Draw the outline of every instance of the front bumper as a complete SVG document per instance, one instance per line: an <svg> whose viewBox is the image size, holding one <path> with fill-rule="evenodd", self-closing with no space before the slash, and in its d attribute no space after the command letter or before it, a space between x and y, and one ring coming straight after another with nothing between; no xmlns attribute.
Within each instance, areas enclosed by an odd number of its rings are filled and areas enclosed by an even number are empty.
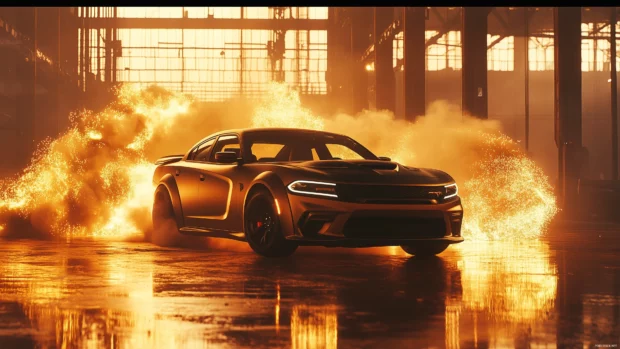
<svg viewBox="0 0 620 349"><path fill-rule="evenodd" d="M344 202L336 200L291 194L288 194L294 225L294 233L285 238L296 241L301 245L315 245L339 247L364 247L410 245L419 242L432 242L453 244L462 242L461 229L463 210L459 196L444 203L430 204L369 204Z"/></svg>

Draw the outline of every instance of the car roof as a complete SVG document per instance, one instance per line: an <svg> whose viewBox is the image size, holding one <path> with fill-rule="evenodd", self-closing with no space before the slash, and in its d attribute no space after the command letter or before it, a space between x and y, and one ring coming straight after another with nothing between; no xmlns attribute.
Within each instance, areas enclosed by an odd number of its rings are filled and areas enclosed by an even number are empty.
<svg viewBox="0 0 620 349"><path fill-rule="evenodd" d="M323 131L307 129L297 128L283 128L272 127L268 128L246 128L232 129L220 131L209 135L201 140L200 142L207 139L215 136L233 133L239 134L242 138L244 134L256 133L261 132L289 132L293 133L316 134L321 134L337 136L346 137L346 136L340 134Z"/></svg>
<svg viewBox="0 0 620 349"><path fill-rule="evenodd" d="M320 134L336 136L347 137L340 134L322 131L308 129L296 128L282 128L272 127L270 128L245 128L231 129L219 131L211 134L207 136L200 140L190 147L184 155L184 159L188 157L189 152L193 149L199 144L202 143L208 139L221 135L230 134L239 134L242 138L244 134L258 133L261 132L289 132L293 133L316 134Z"/></svg>

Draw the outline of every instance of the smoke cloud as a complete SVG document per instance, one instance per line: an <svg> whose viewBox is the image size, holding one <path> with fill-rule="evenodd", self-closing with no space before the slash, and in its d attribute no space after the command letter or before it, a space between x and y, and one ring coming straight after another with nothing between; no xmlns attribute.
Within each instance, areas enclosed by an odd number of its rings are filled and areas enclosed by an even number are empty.
<svg viewBox="0 0 620 349"><path fill-rule="evenodd" d="M494 239L508 235L516 237L538 237L556 211L555 201L547 178L539 167L523 153L516 143L502 134L500 123L463 116L459 108L440 101L431 105L426 116L420 117L413 123L395 119L389 111L364 111L356 116L341 114L321 117L303 106L297 93L285 85L274 83L259 100L238 98L219 103L201 103L190 98L156 87L138 90L125 86L119 90L117 100L101 112L84 111L71 115L72 127L59 138L41 143L30 167L17 177L0 181L0 234L19 236L58 237L66 238L77 237L138 238L151 230L150 217L153 194L152 176L155 159L165 155L185 153L194 143L211 133L225 129L245 127L291 127L319 129L346 134L359 141L377 154L386 156L410 166L438 168L449 173L457 180L465 208L464 233L467 238Z"/></svg>

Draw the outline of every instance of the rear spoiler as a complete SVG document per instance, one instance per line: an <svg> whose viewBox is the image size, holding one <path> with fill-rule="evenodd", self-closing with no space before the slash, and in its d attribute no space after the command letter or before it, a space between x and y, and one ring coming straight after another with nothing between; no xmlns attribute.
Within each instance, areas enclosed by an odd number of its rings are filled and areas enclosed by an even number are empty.
<svg viewBox="0 0 620 349"><path fill-rule="evenodd" d="M185 155L168 155L170 156L166 156L162 157L155 161L155 165L161 166L159 165L164 165L180 161L184 156Z"/></svg>

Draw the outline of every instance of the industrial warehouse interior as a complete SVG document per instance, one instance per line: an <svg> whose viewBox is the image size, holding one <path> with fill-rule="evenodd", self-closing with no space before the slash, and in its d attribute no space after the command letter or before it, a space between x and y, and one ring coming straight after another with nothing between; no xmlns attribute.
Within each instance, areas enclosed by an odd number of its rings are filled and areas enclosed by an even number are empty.
<svg viewBox="0 0 620 349"><path fill-rule="evenodd" d="M618 7L0 7L0 348L618 348L620 340L620 200L618 128ZM344 135L342 143L362 159L351 161L347 152L324 158L316 146L308 158L280 157L289 145L268 139L265 157L246 147L261 128L299 135L299 145ZM252 199L262 192L272 205L274 242L293 247L290 253L272 258L252 241ZM441 223L439 235L416 231L422 227L423 213ZM414 197L407 187L441 187L433 199ZM203 171L190 193L181 178L187 169ZM355 219L373 231L371 239L350 233ZM232 229L189 223L193 219L241 227L233 240ZM191 206L220 205L222 212L190 214ZM226 147L220 143L233 133L237 140L235 157ZM447 243L434 253L412 244ZM212 167L221 187L214 185L202 175ZM389 235L395 227L413 229L405 235ZM199 161L204 144L212 160ZM161 216L175 225L158 229ZM161 187L169 194L160 202ZM408 173L419 182L405 182ZM310 223L321 223L310 233Z"/></svg>

